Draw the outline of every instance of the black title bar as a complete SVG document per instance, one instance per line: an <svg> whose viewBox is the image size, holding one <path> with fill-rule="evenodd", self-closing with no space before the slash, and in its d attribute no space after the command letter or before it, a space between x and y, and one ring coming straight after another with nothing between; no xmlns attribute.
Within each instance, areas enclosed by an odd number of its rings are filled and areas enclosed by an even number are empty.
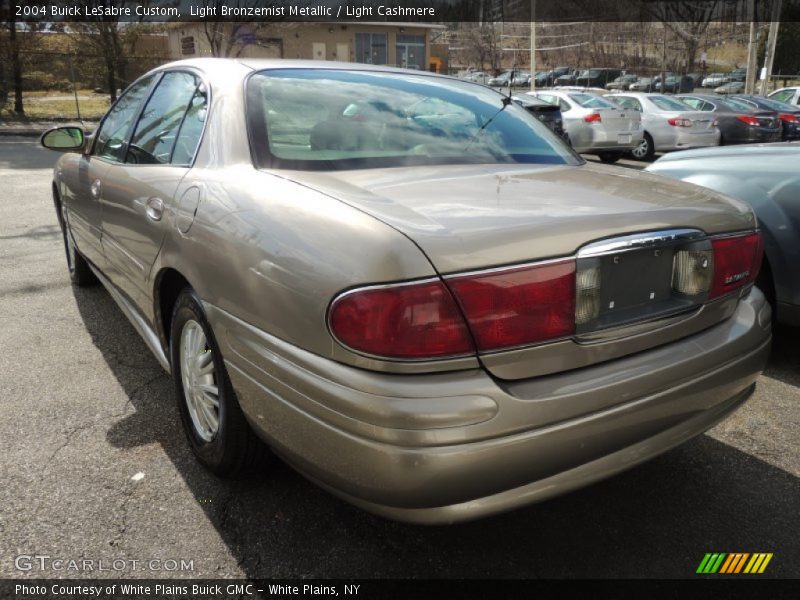
<svg viewBox="0 0 800 600"><path fill-rule="evenodd" d="M437 23L460 22L616 22L649 21L686 22L718 21L739 22L800 21L800 0L451 0L124 0L11 0L10 4L3 1L0 21L81 22L99 20L129 22L179 22L196 21L274 22L291 21L367 22L422 22Z"/></svg>

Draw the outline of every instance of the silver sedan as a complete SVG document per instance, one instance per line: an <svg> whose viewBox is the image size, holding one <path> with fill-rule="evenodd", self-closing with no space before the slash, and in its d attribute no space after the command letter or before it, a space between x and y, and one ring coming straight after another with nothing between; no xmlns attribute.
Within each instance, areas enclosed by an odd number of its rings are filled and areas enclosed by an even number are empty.
<svg viewBox="0 0 800 600"><path fill-rule="evenodd" d="M104 284L173 380L180 418L190 446L201 463L219 475L233 475L257 465L268 447L322 487L370 511L413 522L446 523L511 509L586 485L653 457L715 425L747 400L767 359L771 337L769 304L755 285L762 242L751 207L711 191L655 175L588 164L513 99L484 86L421 72L345 63L303 61L198 59L164 65L135 81L112 107L91 138L73 126L45 132L42 144L63 152L54 169L51 189L74 285Z"/></svg>
<svg viewBox="0 0 800 600"><path fill-rule="evenodd" d="M641 113L644 131L642 141L632 152L634 157L641 160L653 160L655 152L665 152L693 148L715 146L719 145L721 136L715 118L712 114L697 111L688 105L672 97L660 94L628 92L606 96L620 106Z"/></svg>
<svg viewBox="0 0 800 600"><path fill-rule="evenodd" d="M528 93L553 104L559 105L570 144L579 153L597 154L604 162L615 163L625 152L633 150L641 144L643 133L640 114L636 111L624 109L598 95L582 91L568 90L546 90Z"/></svg>

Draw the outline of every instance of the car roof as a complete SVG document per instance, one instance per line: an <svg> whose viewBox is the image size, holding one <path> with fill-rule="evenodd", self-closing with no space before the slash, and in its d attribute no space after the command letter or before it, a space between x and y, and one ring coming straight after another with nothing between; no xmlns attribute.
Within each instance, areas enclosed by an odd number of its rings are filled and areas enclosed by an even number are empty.
<svg viewBox="0 0 800 600"><path fill-rule="evenodd" d="M772 142L759 144L741 144L726 146L716 146L704 148L699 148L666 154L657 161L663 163L698 158L733 157L752 158L758 156L772 157L783 156L795 156L800 157L800 145L789 142Z"/></svg>
<svg viewBox="0 0 800 600"><path fill-rule="evenodd" d="M210 73L228 68L232 65L238 65L251 71L271 69L321 69L382 72L404 74L426 75L451 79L458 78L444 75L440 75L426 71L374 65L360 63L333 61L320 61L300 59L241 58L225 58L203 57L201 58L185 59L164 64L156 70L169 69L179 67L192 67Z"/></svg>

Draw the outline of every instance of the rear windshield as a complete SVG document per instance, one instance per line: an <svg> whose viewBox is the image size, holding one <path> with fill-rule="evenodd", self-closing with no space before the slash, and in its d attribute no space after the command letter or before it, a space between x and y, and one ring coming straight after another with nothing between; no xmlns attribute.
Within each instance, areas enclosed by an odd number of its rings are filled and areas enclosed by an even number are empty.
<svg viewBox="0 0 800 600"><path fill-rule="evenodd" d="M751 111L758 106L742 100L728 97L719 102L723 105L727 105L735 110Z"/></svg>
<svg viewBox="0 0 800 600"><path fill-rule="evenodd" d="M798 107L782 102L769 98L759 98L759 103L764 106L768 107L773 110L778 111L783 111L794 112L798 110ZM753 104L757 104L754 101Z"/></svg>
<svg viewBox="0 0 800 600"><path fill-rule="evenodd" d="M686 104L670 97L658 95L649 96L649 100L660 109L666 111L681 111L694 110L693 108Z"/></svg>
<svg viewBox="0 0 800 600"><path fill-rule="evenodd" d="M570 98L581 106L587 108L617 108L616 105L598 96L584 93L576 93L574 94L569 94Z"/></svg>
<svg viewBox="0 0 800 600"><path fill-rule="evenodd" d="M516 103L505 103L506 97L484 86L439 77L391 72L324 69L277 69L255 73L248 81L247 98L248 124L256 161L261 167L321 170L401 166L421 164L520 163L560 164L581 164L581 160L543 124Z"/></svg>

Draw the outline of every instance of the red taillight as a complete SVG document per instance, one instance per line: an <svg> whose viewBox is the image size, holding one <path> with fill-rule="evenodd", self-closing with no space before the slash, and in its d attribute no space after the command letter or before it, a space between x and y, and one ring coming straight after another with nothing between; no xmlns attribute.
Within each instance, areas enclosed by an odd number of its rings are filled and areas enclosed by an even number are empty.
<svg viewBox="0 0 800 600"><path fill-rule="evenodd" d="M479 351L488 351L529 344L571 335L575 328L575 260L566 260L557 262L507 269L484 274L478 274L452 278L447 281L465 314Z"/></svg>
<svg viewBox="0 0 800 600"><path fill-rule="evenodd" d="M714 274L709 299L715 298L742 287L754 281L758 274L762 262L763 254L762 238L759 232L749 234L711 239L712 243L714 262Z"/></svg>
<svg viewBox="0 0 800 600"><path fill-rule="evenodd" d="M437 358L474 353L474 348L465 322L449 290L440 280L352 290L334 300L329 311L329 324L332 334L342 343L353 350L382 357L408 359Z"/></svg>
<svg viewBox="0 0 800 600"><path fill-rule="evenodd" d="M672 126L685 127L692 127L692 121L687 118L668 118L668 124Z"/></svg>
<svg viewBox="0 0 800 600"><path fill-rule="evenodd" d="M746 124L751 126L755 126L759 125L759 120L755 117L748 115L737 115L737 119L742 122Z"/></svg>
<svg viewBox="0 0 800 600"><path fill-rule="evenodd" d="M588 123L597 123L602 122L602 118L600 114L598 113L592 113L584 117L584 121Z"/></svg>
<svg viewBox="0 0 800 600"><path fill-rule="evenodd" d="M800 120L796 115L788 113L780 113L779 116L780 120L787 123L796 123L800 122Z"/></svg>

